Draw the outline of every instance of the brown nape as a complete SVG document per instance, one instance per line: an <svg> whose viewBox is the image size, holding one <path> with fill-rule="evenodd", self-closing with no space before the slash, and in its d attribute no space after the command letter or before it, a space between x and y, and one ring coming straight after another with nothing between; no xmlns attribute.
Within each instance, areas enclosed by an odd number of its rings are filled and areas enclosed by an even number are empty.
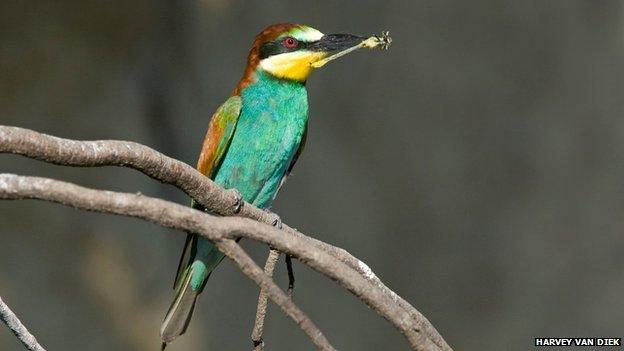
<svg viewBox="0 0 624 351"><path fill-rule="evenodd" d="M272 24L266 28L256 36L253 43L248 56L247 63L243 76L233 91L231 95L240 95L241 90L253 83L253 75L260 60L260 49L263 44L274 40L283 33L295 27L301 26L299 25L301 24L289 23Z"/></svg>

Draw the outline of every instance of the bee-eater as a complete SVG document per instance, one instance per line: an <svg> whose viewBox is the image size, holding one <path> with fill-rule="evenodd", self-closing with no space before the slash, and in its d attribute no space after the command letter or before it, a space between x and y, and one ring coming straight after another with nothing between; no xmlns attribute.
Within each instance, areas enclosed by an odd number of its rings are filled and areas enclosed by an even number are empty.
<svg viewBox="0 0 624 351"><path fill-rule="evenodd" d="M242 77L230 96L215 112L209 124L197 165L199 171L223 187L237 189L244 200L260 208L268 208L288 175L302 150L305 142L308 119L308 101L305 83L317 63L345 51L363 42L365 38L349 34L335 34L325 35L312 27L296 24L276 24L270 26L257 35L248 56L246 68ZM197 298L202 291L212 271L220 263L224 256L209 240L189 233L180 262L174 286L176 295L161 326L161 336L164 346L185 332L190 321ZM197 204L193 204L194 208L203 209Z"/></svg>

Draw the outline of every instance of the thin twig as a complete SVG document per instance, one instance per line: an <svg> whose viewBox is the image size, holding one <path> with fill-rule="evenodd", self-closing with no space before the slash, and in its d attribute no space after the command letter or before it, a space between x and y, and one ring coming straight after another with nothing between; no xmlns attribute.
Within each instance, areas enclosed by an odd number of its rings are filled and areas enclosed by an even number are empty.
<svg viewBox="0 0 624 351"><path fill-rule="evenodd" d="M267 300L267 293L265 289L260 289L254 325L251 336L254 351L260 351L264 350L264 343L263 336L264 324L266 316L268 298ZM271 247L264 268L264 272L267 276L272 277L277 262L279 258L280 252L272 248Z"/></svg>
<svg viewBox="0 0 624 351"><path fill-rule="evenodd" d="M268 297L274 302L305 331L319 350L330 351L335 351L321 332L313 323L292 301L285 292L280 289L273 281L243 250L235 241L229 240L216 241L216 246L239 266L242 272L255 282Z"/></svg>
<svg viewBox="0 0 624 351"><path fill-rule="evenodd" d="M0 296L0 319L5 323L28 350L33 351L45 351L45 349L38 343L36 339L27 329L18 318L15 314L5 303Z"/></svg>
<svg viewBox="0 0 624 351"><path fill-rule="evenodd" d="M133 168L157 180L176 186L213 212L222 215L236 215L271 224L274 219L270 214L247 203L243 207L239 213L235 211L236 196L231 192L224 190L191 167L181 162L161 154L143 145L122 141L78 141L59 138L16 127L0 126L0 152L18 154L56 164L87 167L96 166L120 166ZM410 304L387 287L370 269L367 265L344 250L305 235L283 224L282 237L295 237L306 242L308 248L319 250L337 260L368 282L369 297L373 295L383 295L385 302L362 298L362 300L387 319L409 339L412 346L423 336L442 350L452 350L449 346L425 317ZM388 299L407 314L407 318L401 313L389 315L382 308ZM341 284L357 295L354 291L339 280Z"/></svg>

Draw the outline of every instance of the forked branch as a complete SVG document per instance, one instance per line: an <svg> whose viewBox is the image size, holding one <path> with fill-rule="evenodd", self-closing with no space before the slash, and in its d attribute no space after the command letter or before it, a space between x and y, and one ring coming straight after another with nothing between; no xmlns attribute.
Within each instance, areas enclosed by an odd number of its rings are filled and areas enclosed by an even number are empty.
<svg viewBox="0 0 624 351"><path fill-rule="evenodd" d="M20 128L0 126L0 152L17 154L61 165L86 167L99 166L121 166L136 169L157 180L176 186L214 213L226 216L235 215L251 219L228 217L195 217L195 211L183 206L136 195L106 192L101 193L117 196L132 196L133 202L124 211L137 211L135 215L110 211L100 208L91 208L92 203L85 199L81 202L75 197L81 194L54 193L49 186L53 180L5 175L3 179L19 180L22 191L29 189L27 194L21 193L20 198L38 198L44 200L59 202L80 208L133 216L153 221L163 226L203 233L216 242L221 239L207 235L211 229L203 226L208 222L228 234L218 231L225 243L235 236L240 236L263 242L293 257L337 282L354 294L403 333L414 350L452 350L426 318L412 306L382 283L367 265L344 250L304 235L286 225L280 230L258 222L271 224L274 218L268 213L245 202L239 213L235 211L236 198L232 192L223 189L188 165L159 153L152 149L136 143L121 141L78 141L59 138ZM176 219L170 217L146 218L141 216L143 208L138 208L147 204L139 199L159 202L150 205L157 205L159 216L164 212L181 215ZM56 198L43 198L42 189L32 188L36 184L46 187L47 194L54 194ZM4 189L5 198L11 194ZM189 212L178 212L182 208Z"/></svg>
<svg viewBox="0 0 624 351"><path fill-rule="evenodd" d="M240 270L251 279L292 319L298 324L320 350L334 350L321 332L313 323L272 280L253 261L233 239L255 231L264 227L270 227L247 219L237 218L216 217L189 207L141 195L89 189L69 183L44 178L20 176L11 174L0 174L0 199L10 200L27 199L36 199L54 202L84 210L113 214L143 219L165 227L198 234L210 239L228 257L237 264Z"/></svg>

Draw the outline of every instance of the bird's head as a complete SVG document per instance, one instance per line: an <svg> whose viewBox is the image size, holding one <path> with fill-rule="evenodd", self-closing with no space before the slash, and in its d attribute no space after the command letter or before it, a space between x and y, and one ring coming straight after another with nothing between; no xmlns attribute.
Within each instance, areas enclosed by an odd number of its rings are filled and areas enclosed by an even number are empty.
<svg viewBox="0 0 624 351"><path fill-rule="evenodd" d="M314 28L304 25L289 23L270 25L256 36L249 54L246 72L237 90L252 83L254 72L261 70L277 78L305 82L314 68L314 63L348 49L362 42L365 38L349 34L324 34Z"/></svg>

